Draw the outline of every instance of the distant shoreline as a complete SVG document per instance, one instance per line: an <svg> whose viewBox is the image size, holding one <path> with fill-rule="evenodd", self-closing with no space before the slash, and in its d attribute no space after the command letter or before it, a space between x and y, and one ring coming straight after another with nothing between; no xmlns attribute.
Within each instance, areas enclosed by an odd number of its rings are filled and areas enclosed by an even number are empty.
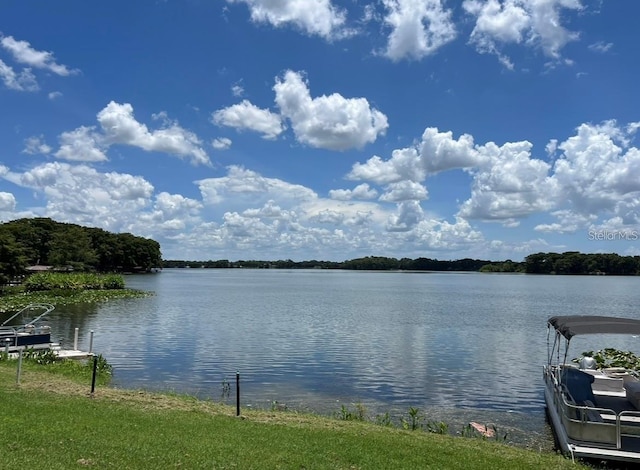
<svg viewBox="0 0 640 470"><path fill-rule="evenodd" d="M311 260L305 261L279 260L275 261L261 260L244 260L230 261L225 259L203 261L163 260L163 268L249 269L333 269L375 271L442 272L522 273L527 274L588 275L616 275L633 276L640 275L640 256L622 256L614 253L604 254L600 253L586 254L575 252L553 253L533 253L520 262L510 260L496 261L466 258L457 260L441 260L426 258L411 259L369 256L340 262Z"/></svg>

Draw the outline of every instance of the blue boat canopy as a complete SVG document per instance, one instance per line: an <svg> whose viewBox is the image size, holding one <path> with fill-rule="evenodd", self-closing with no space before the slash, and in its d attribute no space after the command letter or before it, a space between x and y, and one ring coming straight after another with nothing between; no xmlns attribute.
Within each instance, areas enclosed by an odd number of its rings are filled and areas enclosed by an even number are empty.
<svg viewBox="0 0 640 470"><path fill-rule="evenodd" d="M603 316L574 315L570 316L556 316L549 318L548 325L552 327L561 334L568 340L577 335L596 334L617 334L640 335L640 320L627 318Z"/></svg>

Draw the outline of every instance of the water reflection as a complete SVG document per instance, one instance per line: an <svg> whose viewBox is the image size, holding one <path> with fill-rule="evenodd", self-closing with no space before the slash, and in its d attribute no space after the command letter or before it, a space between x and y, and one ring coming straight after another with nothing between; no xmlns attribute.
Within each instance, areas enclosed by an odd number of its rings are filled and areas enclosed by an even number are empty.
<svg viewBox="0 0 640 470"><path fill-rule="evenodd" d="M60 308L51 320L53 331L68 341L75 327L81 328L80 344L86 344L89 330L95 330L94 349L104 354L114 366L116 385L182 391L219 401L223 381L233 382L237 370L242 374L244 404L266 407L276 400L295 408L333 414L342 404L363 403L372 414L388 412L400 416L412 405L426 411L431 418L462 425L470 420L501 423L531 436L545 436L541 368L546 359L546 318L556 314L588 313L633 316L640 297L637 278L606 278L424 273L418 274L321 271L201 270L167 270L157 275L127 277L128 286L156 292L149 298L111 301L97 306Z"/></svg>
<svg viewBox="0 0 640 470"><path fill-rule="evenodd" d="M78 304L63 307L59 307L46 317L44 323L52 326L52 340L61 344L61 346L68 349L73 347L75 335L75 329L78 328L78 336L83 345L86 336L87 343L91 327L91 319L95 317L98 311L99 306L95 304Z"/></svg>

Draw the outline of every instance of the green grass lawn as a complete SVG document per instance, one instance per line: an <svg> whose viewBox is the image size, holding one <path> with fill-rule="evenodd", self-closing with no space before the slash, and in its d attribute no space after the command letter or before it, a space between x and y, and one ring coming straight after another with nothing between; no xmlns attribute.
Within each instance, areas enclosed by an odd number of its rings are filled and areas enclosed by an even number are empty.
<svg viewBox="0 0 640 470"><path fill-rule="evenodd" d="M346 421L284 411L246 411L241 418L236 417L234 408L189 397L98 387L93 397L89 397L90 383L83 378L82 383L32 364L25 365L20 386L16 385L16 362L0 361L0 399L2 414L0 421L0 467L63 469L83 468L146 469L194 468L219 469L517 469L576 469L581 467L556 454L536 452L476 438L466 438L397 429L366 422Z"/></svg>

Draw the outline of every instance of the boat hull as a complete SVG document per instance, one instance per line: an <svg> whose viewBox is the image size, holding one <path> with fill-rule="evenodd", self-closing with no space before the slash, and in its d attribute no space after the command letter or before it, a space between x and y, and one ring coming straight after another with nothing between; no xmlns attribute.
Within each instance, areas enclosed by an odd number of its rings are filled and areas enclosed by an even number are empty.
<svg viewBox="0 0 640 470"><path fill-rule="evenodd" d="M0 351L10 353L12 353L27 349L50 349L52 344L51 339L51 334L47 331L46 333L36 334L22 334L20 333L8 335L0 335Z"/></svg>

